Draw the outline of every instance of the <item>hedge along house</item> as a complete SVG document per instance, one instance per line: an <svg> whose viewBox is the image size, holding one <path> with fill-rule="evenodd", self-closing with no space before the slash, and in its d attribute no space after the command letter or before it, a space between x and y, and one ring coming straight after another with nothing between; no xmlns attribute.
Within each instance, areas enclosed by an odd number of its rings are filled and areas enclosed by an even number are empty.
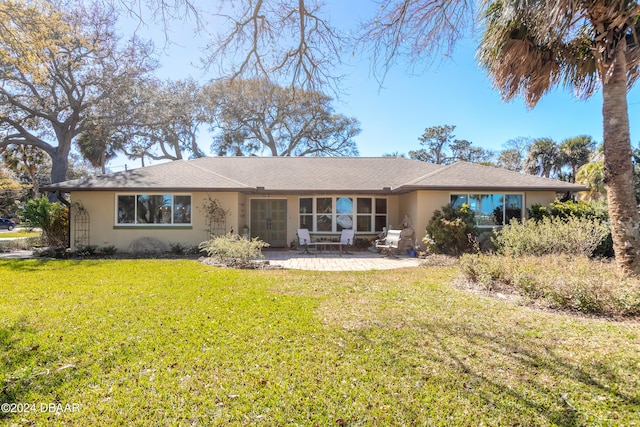
<svg viewBox="0 0 640 427"><path fill-rule="evenodd" d="M536 204L550 204L559 193L582 191L587 189L575 184L518 173L498 168L463 162L444 166L396 157L367 158L305 157L210 157L187 161L176 161L133 170L50 185L46 190L68 193L71 202L70 239L72 249L85 245L114 246L123 251L130 251L133 243L146 237L165 244L197 245L215 235L232 232L262 239L275 247L286 247L295 240L297 228L308 228L315 238L334 238L344 229L355 228L356 237L372 237L380 233L383 227L401 228L405 216L410 218L419 240L424 236L426 225L434 211L451 202L457 205L468 203L475 212L479 227L489 229L506 223L513 218L525 218L527 207Z"/></svg>

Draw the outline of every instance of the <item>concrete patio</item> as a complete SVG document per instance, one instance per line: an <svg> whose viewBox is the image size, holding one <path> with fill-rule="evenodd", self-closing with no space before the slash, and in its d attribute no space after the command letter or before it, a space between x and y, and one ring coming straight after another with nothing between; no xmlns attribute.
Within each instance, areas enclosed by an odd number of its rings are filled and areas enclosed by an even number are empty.
<svg viewBox="0 0 640 427"><path fill-rule="evenodd" d="M290 250L279 251L273 250L264 251L265 259L274 265L278 265L288 269L306 270L327 271L356 271L379 270L393 269L419 266L423 260L406 256L400 256L397 258L386 257L378 253L367 251L356 251L349 254L343 253L341 257L338 252L328 251L313 252L309 254L302 251Z"/></svg>

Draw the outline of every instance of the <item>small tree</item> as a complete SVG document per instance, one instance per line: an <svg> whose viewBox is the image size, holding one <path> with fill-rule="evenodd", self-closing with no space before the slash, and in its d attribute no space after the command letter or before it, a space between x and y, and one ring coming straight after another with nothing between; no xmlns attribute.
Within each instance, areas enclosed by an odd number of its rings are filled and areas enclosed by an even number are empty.
<svg viewBox="0 0 640 427"><path fill-rule="evenodd" d="M426 230L427 234L423 240L431 251L438 253L442 253L452 255L457 255L471 250L473 246L470 237L475 237L477 234L477 229L475 223L475 215L468 204L464 204L459 208L455 208L450 204L442 206L441 210L436 210L427 225Z"/></svg>
<svg viewBox="0 0 640 427"><path fill-rule="evenodd" d="M44 239L47 245L53 247L65 247L67 243L68 219L68 209L58 202L51 202L45 197L28 201L25 206L22 213L28 225L32 227L37 227L42 229Z"/></svg>

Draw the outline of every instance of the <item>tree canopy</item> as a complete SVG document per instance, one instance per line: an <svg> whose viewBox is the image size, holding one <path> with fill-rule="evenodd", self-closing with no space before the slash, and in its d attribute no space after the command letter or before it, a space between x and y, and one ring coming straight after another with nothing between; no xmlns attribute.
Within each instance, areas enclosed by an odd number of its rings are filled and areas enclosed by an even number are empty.
<svg viewBox="0 0 640 427"><path fill-rule="evenodd" d="M205 98L209 100L210 115L217 132L211 147L212 151L220 155L250 155L265 152L273 156L341 156L358 155L358 150L353 139L360 131L359 123L356 118L351 118L335 113L331 104L332 98L318 91L296 89L281 86L264 79L251 79L249 80L226 80L217 82L205 88Z"/></svg>
<svg viewBox="0 0 640 427"><path fill-rule="evenodd" d="M422 135L418 138L423 148L409 151L409 157L413 159L439 164L448 164L457 161L464 161L476 163L491 162L494 153L479 147L474 147L471 141L455 139L453 132L457 126L451 125L443 125L437 126L427 127Z"/></svg>
<svg viewBox="0 0 640 427"><path fill-rule="evenodd" d="M0 49L5 57L18 58L22 56L22 49L33 43L40 49L35 61L0 61L0 150L12 144L34 146L48 154L52 160L51 180L58 183L67 177L69 155L74 138L87 129L90 121L106 123L112 107L105 106L119 101L126 103L127 89L133 80L153 70L156 65L150 56L150 47L134 38L125 46L120 46L114 32L116 17L114 10L92 5L85 7L78 6L66 13L55 12L47 5L18 3L25 9L15 16L17 20L28 14L37 15L37 19L32 16L32 26L23 27L19 21L4 25L14 29L23 43L12 43L13 38L0 38ZM63 21L54 33L48 24ZM53 43L40 44L40 40L46 37L52 37Z"/></svg>

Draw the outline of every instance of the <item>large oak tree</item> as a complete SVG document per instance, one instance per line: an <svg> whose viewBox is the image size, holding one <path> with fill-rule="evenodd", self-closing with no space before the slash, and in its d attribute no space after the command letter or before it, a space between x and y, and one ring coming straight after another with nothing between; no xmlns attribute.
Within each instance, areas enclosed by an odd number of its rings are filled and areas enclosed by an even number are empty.
<svg viewBox="0 0 640 427"><path fill-rule="evenodd" d="M46 152L52 159L51 181L55 183L65 180L67 176L69 156L74 138L86 129L91 121L108 122L103 115L112 108L103 108L108 103L112 104L118 100L126 104L127 88L132 81L154 69L156 63L150 59L150 47L133 38L125 47L120 47L114 31L116 16L113 10L93 5L76 7L66 13L56 12L45 4L33 3L19 3L29 14L39 14L37 19L33 19L34 25L26 27L19 22L6 24L19 36L20 43L13 43L11 38L0 38L0 51L5 58L35 57L35 61L0 60L0 150L12 144L34 146ZM39 43L45 33L55 42L49 43ZM48 26L50 22L63 23L54 31ZM36 53L28 54L30 49L36 49Z"/></svg>
<svg viewBox="0 0 640 427"><path fill-rule="evenodd" d="M337 114L333 110L331 97L316 91L296 89L281 86L264 79L236 80L217 81L205 89L206 98L210 101L210 114L218 131L211 149L219 155L248 155L266 153L273 156L346 156L359 154L353 138L360 132L359 123L356 119Z"/></svg>

